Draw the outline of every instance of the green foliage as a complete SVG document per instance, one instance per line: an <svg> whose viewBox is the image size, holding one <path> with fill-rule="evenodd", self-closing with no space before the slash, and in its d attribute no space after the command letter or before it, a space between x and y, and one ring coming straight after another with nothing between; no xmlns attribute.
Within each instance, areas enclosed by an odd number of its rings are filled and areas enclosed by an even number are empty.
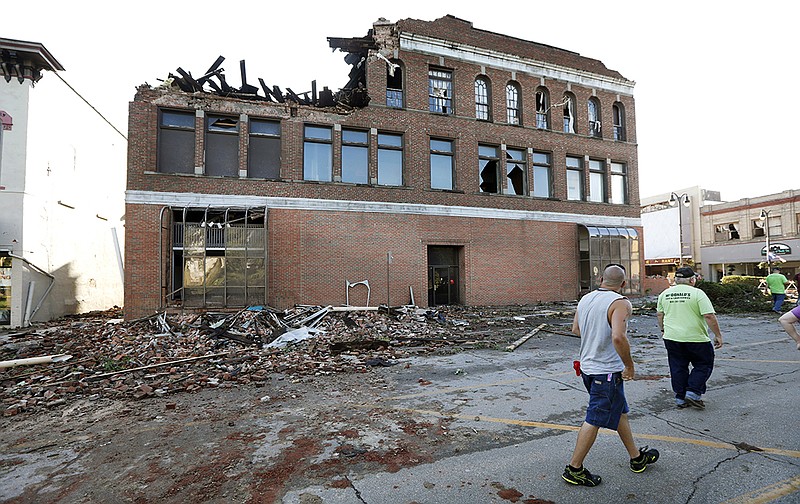
<svg viewBox="0 0 800 504"><path fill-rule="evenodd" d="M734 276L723 277L722 283L699 281L695 286L705 292L708 296L718 313L733 313L766 312L772 309L766 296L757 289L759 279L756 277Z"/></svg>

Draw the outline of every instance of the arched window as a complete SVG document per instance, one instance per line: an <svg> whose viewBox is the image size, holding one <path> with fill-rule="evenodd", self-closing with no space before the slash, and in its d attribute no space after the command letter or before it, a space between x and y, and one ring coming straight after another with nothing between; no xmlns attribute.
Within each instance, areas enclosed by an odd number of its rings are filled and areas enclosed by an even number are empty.
<svg viewBox="0 0 800 504"><path fill-rule="evenodd" d="M475 80L475 95L476 119L480 120L489 121L491 117L490 100L490 84L488 79L484 76L478 76Z"/></svg>
<svg viewBox="0 0 800 504"><path fill-rule="evenodd" d="M589 136L598 137L602 137L601 131L600 110L600 104L598 99L594 97L591 97L588 102L588 132Z"/></svg>
<svg viewBox="0 0 800 504"><path fill-rule="evenodd" d="M550 122L549 117L550 104L549 93L546 88L541 87L537 89L535 96L536 104L536 127L540 129L549 129Z"/></svg>
<svg viewBox="0 0 800 504"><path fill-rule="evenodd" d="M403 71L400 62L394 60L387 63L386 107L400 108L404 108L403 77Z"/></svg>
<svg viewBox="0 0 800 504"><path fill-rule="evenodd" d="M513 82L509 82L506 87L507 118L507 123L517 125L521 124L521 106L519 97L520 97L519 87L517 83Z"/></svg>
<svg viewBox="0 0 800 504"><path fill-rule="evenodd" d="M617 102L613 104L613 130L614 140L619 141L626 141L625 120L625 112L624 107L621 103Z"/></svg>
<svg viewBox="0 0 800 504"><path fill-rule="evenodd" d="M576 111L576 99L574 94L568 92L565 93L562 101L563 105L563 132L568 133L575 133L576 131L577 118Z"/></svg>

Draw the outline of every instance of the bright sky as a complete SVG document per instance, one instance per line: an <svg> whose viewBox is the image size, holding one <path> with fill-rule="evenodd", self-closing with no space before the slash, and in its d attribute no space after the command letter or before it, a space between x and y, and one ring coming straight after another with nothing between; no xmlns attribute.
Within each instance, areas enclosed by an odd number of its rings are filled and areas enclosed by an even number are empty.
<svg viewBox="0 0 800 504"><path fill-rule="evenodd" d="M677 0L667 3L632 0L521 2L340 1L272 2L261 1L211 2L48 0L33 2L5 0L2 7L4 23L0 37L41 42L67 70L60 75L125 134L127 130L127 107L139 84L157 85L179 66L198 77L222 54L226 78L235 88L240 86L239 60L246 60L248 83L257 85L259 76L269 85L310 92L312 80L335 91L346 83L349 66L343 62L344 52L331 53L326 37L361 37L380 16L393 22L405 18L432 20L448 14L470 21L477 28L563 48L603 62L635 83L636 125L639 147L640 196L644 197L695 185L721 192L725 201L799 188L796 149L800 100L796 96L798 3L770 0L759 2ZM33 91L64 84L47 74ZM87 107L77 98L75 104L61 105L59 114L70 106Z"/></svg>

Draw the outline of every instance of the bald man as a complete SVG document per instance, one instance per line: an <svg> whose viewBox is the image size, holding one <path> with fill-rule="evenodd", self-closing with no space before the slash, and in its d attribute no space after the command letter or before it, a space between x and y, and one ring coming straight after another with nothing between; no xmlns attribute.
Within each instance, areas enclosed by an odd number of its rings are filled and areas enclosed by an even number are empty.
<svg viewBox="0 0 800 504"><path fill-rule="evenodd" d="M600 287L584 296L579 302L573 322L572 331L581 338L580 355L580 369L584 384L590 395L585 420L580 429L573 455L561 477L570 484L594 487L601 483L602 478L589 472L583 465L584 460L594 443L600 427L616 430L630 458L630 467L633 472L640 473L659 459L659 451L647 447L636 449L627 415L629 410L624 391L623 380L633 380L635 373L627 335L627 322L632 312L631 302L621 294L626 284L626 271L621 265L612 264L605 267L600 278Z"/></svg>

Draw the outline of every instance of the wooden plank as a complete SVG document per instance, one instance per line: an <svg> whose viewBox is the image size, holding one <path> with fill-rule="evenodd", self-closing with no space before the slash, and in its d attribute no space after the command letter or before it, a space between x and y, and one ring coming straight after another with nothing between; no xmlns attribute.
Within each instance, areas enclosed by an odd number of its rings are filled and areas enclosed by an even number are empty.
<svg viewBox="0 0 800 504"><path fill-rule="evenodd" d="M537 333L548 325L543 323L512 344L506 347L505 350L511 352L513 351Z"/></svg>

